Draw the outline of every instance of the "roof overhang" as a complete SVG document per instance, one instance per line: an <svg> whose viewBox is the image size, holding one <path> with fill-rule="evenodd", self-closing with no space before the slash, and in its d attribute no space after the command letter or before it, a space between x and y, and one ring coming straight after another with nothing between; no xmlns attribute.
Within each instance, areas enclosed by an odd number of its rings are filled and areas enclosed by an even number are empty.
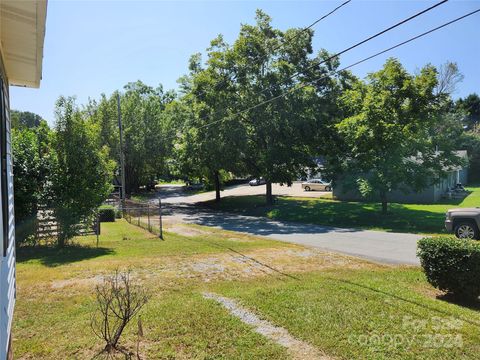
<svg viewBox="0 0 480 360"><path fill-rule="evenodd" d="M46 18L47 0L0 0L0 51L3 56L3 60L9 84L13 85L38 88L42 75L43 48L44 44Z"/></svg>

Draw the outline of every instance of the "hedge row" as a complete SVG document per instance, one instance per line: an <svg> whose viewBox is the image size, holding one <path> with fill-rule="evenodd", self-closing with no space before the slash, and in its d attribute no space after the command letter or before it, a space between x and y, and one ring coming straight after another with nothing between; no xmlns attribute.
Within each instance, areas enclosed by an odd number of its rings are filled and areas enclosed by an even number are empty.
<svg viewBox="0 0 480 360"><path fill-rule="evenodd" d="M103 206L99 208L99 218L100 222L113 222L115 221L116 213L115 208L112 206Z"/></svg>
<svg viewBox="0 0 480 360"><path fill-rule="evenodd" d="M454 295L459 298L466 300L472 300L477 299L480 295L480 241L459 239L452 236L439 236L441 237L423 238L418 243L418 255L429 283L441 290Z"/></svg>

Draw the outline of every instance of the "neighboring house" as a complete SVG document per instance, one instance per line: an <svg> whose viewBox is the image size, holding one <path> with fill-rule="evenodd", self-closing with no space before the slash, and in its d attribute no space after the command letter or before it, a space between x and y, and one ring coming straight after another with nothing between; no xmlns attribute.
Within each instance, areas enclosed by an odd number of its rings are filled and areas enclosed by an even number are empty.
<svg viewBox="0 0 480 360"><path fill-rule="evenodd" d="M463 185L467 184L468 172L468 168L461 166L449 169L445 177L434 182L422 191L417 192L407 186L403 189L406 191L396 190L388 194L388 200L393 202L408 203L434 203L439 201L444 196L446 196L448 191L453 188L459 183ZM365 200L358 190L347 190L342 184L341 180L334 183L333 196L335 199L347 201L356 201ZM457 156L463 158L467 164L467 152L464 150L455 152Z"/></svg>
<svg viewBox="0 0 480 360"><path fill-rule="evenodd" d="M11 332L13 313L16 294L15 276L15 244L13 182L13 172L10 136L9 101L9 85L39 88L41 76L46 15L47 0L0 0L0 160L0 196L1 200L0 217L0 232L1 236L0 251L0 360L11 359Z"/></svg>

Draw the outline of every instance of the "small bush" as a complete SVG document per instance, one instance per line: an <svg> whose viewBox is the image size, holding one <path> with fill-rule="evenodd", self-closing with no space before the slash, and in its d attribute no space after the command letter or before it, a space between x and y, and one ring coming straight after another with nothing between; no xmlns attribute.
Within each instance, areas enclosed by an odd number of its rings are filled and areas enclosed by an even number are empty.
<svg viewBox="0 0 480 360"><path fill-rule="evenodd" d="M418 243L418 253L423 269L430 284L462 300L472 300L477 299L480 295L480 242L472 240L461 240L451 236L441 236L443 237L425 238L421 239Z"/></svg>
<svg viewBox="0 0 480 360"><path fill-rule="evenodd" d="M115 220L116 215L114 207L110 206L103 206L99 208L99 218L100 222L114 222Z"/></svg>
<svg viewBox="0 0 480 360"><path fill-rule="evenodd" d="M103 284L96 286L96 311L92 314L91 327L95 335L104 341L105 346L101 353L106 353L108 358L116 358L113 355L118 352L124 354L126 359L132 359L133 352L118 344L124 330L132 319L136 316L148 300L145 290L139 283L135 283L131 278L130 271L124 272L120 272L116 270L113 275L104 278ZM137 358L140 359L137 346ZM140 336L140 330L138 335Z"/></svg>
<svg viewBox="0 0 480 360"><path fill-rule="evenodd" d="M120 210L116 210L115 215L116 219L122 219L122 211Z"/></svg>

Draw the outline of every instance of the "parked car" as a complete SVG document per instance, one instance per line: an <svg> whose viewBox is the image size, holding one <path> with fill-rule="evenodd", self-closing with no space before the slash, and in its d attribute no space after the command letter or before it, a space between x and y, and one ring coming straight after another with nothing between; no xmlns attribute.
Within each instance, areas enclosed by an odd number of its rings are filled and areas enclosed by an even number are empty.
<svg viewBox="0 0 480 360"><path fill-rule="evenodd" d="M251 179L253 180L249 181L249 185L252 186L257 186L266 184L266 181L262 178L258 178L260 179Z"/></svg>
<svg viewBox="0 0 480 360"><path fill-rule="evenodd" d="M331 191L331 183L323 180L321 179L311 179L301 184L302 188L306 191L316 190L323 191Z"/></svg>
<svg viewBox="0 0 480 360"><path fill-rule="evenodd" d="M445 227L448 232L453 232L458 238L463 239L475 239L480 240L480 207L474 208L465 208L451 209L447 211L446 216L445 223Z"/></svg>

